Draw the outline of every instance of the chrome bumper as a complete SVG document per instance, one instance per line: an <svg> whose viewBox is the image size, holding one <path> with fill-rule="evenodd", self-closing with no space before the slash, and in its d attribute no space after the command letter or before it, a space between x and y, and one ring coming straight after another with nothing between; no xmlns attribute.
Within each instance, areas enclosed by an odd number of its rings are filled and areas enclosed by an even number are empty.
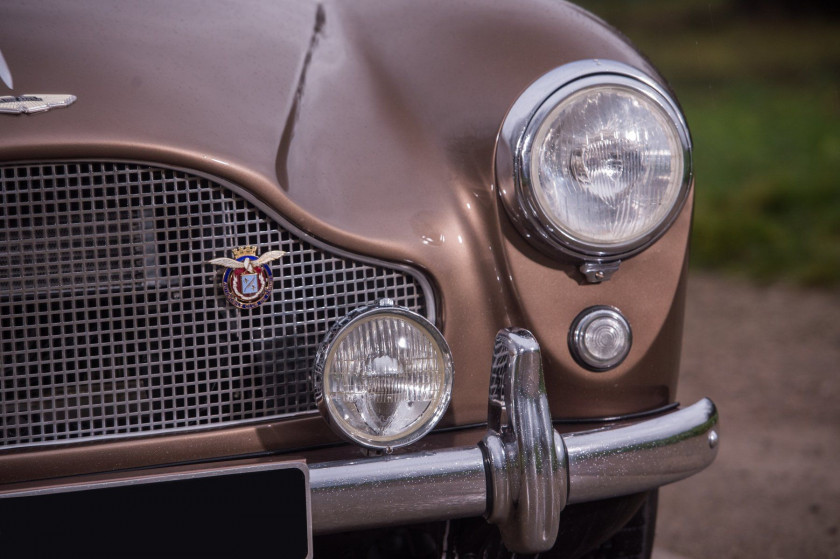
<svg viewBox="0 0 840 559"><path fill-rule="evenodd" d="M499 526L506 546L515 552L532 553L550 549L557 537L561 510L568 504L597 500L650 490L697 473L714 461L718 447L717 411L711 400L703 399L692 406L628 426L562 435L553 430L545 391L539 345L526 330L507 329L498 333L496 350L506 353L503 401L491 399L487 434L477 447L315 464L310 464L311 510L313 532L322 533L481 515Z"/></svg>

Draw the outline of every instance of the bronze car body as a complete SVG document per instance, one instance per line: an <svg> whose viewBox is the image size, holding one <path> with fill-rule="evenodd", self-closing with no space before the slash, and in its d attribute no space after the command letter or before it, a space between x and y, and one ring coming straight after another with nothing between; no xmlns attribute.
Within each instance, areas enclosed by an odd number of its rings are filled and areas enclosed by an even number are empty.
<svg viewBox="0 0 840 559"><path fill-rule="evenodd" d="M580 60L602 59L626 63L664 84L654 68L614 31L575 5L552 2L463 2L429 5L413 2L168 3L27 2L0 7L0 49L14 77L15 92L69 93L79 98L72 106L37 115L0 115L0 159L5 167L38 163L113 162L180 170L230 186L281 219L297 234L349 254L408 269L429 281L435 321L451 347L455 370L451 403L437 430L407 451L475 444L483 437L494 340L499 329L515 326L531 330L542 351L548 405L558 431L580 430L579 422L600 425L605 419L663 411L675 401L681 342L691 201L687 202L668 231L649 248L624 261L610 282L587 284L574 261L550 258L527 243L511 224L498 199L493 161L497 131L511 103L530 83L556 67ZM59 484L68 476L118 474L133 469L269 455L311 461L359 455L350 445L316 450L339 441L314 409L292 417L260 418L216 428L14 446L0 452L0 490L10 492ZM567 344L568 329L582 309L599 305L619 308L633 326L633 345L627 358L612 370L596 374L577 365ZM3 274L19 259L39 256L5 252ZM5 406L14 387L4 360ZM207 266L206 280L215 282L214 268ZM614 523L605 522L602 539Z"/></svg>

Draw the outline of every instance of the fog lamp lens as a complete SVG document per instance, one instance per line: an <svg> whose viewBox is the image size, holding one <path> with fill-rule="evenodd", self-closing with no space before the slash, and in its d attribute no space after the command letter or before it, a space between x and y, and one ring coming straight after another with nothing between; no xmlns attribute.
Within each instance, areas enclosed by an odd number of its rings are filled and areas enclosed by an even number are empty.
<svg viewBox="0 0 840 559"><path fill-rule="evenodd" d="M629 323L616 308L604 306L587 308L574 321L570 330L569 343L573 355L580 364L588 369L596 371L604 371L618 366L628 354L632 344L632 333Z"/></svg>
<svg viewBox="0 0 840 559"><path fill-rule="evenodd" d="M450 351L440 332L426 319L408 309L394 306L390 300L383 300L379 304L358 309L333 327L320 348L315 370L316 398L323 415L338 434L368 448L387 449L408 445L420 438L433 428L445 411L450 400L453 369Z"/></svg>

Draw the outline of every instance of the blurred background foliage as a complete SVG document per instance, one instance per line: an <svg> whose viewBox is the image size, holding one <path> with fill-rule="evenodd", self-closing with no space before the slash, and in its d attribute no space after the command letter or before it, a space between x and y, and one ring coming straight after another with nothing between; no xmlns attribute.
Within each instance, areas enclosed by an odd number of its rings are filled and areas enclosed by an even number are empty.
<svg viewBox="0 0 840 559"><path fill-rule="evenodd" d="M743 276L763 283L782 282L807 286L840 287L840 3L826 3L813 0L633 0L580 0L576 2L618 28L658 67L674 88L684 109L695 143L696 202L691 266Z"/></svg>

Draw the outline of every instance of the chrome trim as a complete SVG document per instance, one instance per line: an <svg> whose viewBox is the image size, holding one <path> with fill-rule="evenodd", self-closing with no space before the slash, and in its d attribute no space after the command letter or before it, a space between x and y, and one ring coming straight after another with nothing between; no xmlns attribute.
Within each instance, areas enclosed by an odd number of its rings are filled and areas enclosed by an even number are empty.
<svg viewBox="0 0 840 559"><path fill-rule="evenodd" d="M564 435L569 464L569 504L585 502L641 492L686 478L702 470L712 463L718 451L718 413L713 402L705 397L693 405L654 419L650 419L630 426Z"/></svg>
<svg viewBox="0 0 840 559"><path fill-rule="evenodd" d="M324 338L317 352L312 374L315 401L322 416L334 432L346 440L373 450L383 450L389 454L394 448L402 447L417 441L434 428L448 408L452 393L454 365L450 348L443 335L429 320L405 307L397 306L392 299L383 299L374 304L361 307L356 309L335 323ZM426 332L438 347L442 357L444 370L443 393L433 413L424 420L422 425L405 435L397 437L385 444L347 430L324 394L324 378L328 362L342 333L352 325L375 315L390 315L400 317L415 324Z"/></svg>
<svg viewBox="0 0 840 559"><path fill-rule="evenodd" d="M579 266L581 272L589 283L598 283L610 280L614 274L619 269L621 261L618 260L610 262L586 262Z"/></svg>
<svg viewBox="0 0 840 559"><path fill-rule="evenodd" d="M464 517L481 516L486 510L486 488L484 458L481 449L474 447L411 454L310 465L313 530L319 534L350 530Z"/></svg>
<svg viewBox="0 0 840 559"><path fill-rule="evenodd" d="M488 418L489 430L482 443L487 455L491 481L492 508L487 512L487 520L499 526L505 544L511 551L531 553L550 549L557 537L561 512L566 500L566 463L563 439L553 430L543 376L540 348L532 334L524 329L505 329L498 333L496 340L497 354L501 348L507 355L504 382L504 407L499 406L496 399L490 399Z"/></svg>
<svg viewBox="0 0 840 559"><path fill-rule="evenodd" d="M504 118L497 138L494 165L499 194L506 211L519 232L536 247L551 256L566 256L580 261L601 263L621 260L644 250L660 237L672 224L687 200L692 177L691 139L685 119L678 105L667 90L650 76L631 66L616 61L592 59L574 62L558 67L542 76L529 86L513 104ZM643 94L658 104L672 119L683 144L684 168L682 191L672 209L658 227L634 241L615 245L598 245L579 240L553 226L536 201L531 190L529 155L532 141L545 116L564 98L581 89L599 85L622 85ZM596 280L604 281L607 277Z"/></svg>

